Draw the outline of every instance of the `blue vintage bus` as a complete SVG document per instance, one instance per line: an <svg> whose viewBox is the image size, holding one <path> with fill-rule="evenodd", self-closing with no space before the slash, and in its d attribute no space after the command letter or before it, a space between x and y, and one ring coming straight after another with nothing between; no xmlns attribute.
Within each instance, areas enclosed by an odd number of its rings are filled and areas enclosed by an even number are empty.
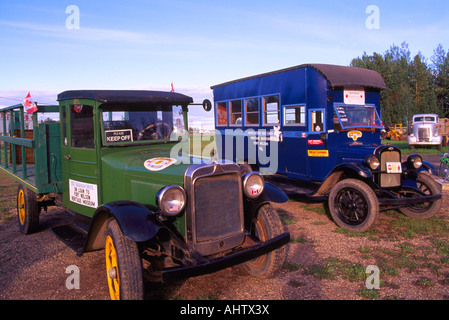
<svg viewBox="0 0 449 320"><path fill-rule="evenodd" d="M381 119L380 92L387 88L383 79L376 71L351 67L322 64L306 64L236 80L213 86L216 138L219 157L253 167L265 174L265 178L282 188L289 195L306 195L312 197L325 197L329 202L329 209L335 222L342 227L359 232L368 230L376 220L381 209L399 208L404 214L417 218L427 218L437 213L441 205L441 188L426 171L431 165L423 161L419 155L413 155L403 162L398 147L381 145L381 131L383 127Z"/></svg>

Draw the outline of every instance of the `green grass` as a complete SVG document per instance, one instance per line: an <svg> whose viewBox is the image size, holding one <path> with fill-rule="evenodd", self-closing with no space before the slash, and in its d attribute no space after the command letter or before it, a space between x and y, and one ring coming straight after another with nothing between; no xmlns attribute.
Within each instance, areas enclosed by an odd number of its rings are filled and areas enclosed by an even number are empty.
<svg viewBox="0 0 449 320"><path fill-rule="evenodd" d="M422 147L416 148L413 150L411 150L409 145L407 141L392 141L384 140L383 139L382 144L390 144L399 148L401 151L403 155L415 154L428 155L441 155L439 154L448 152L448 146L444 147L443 146L441 150L436 149L436 147Z"/></svg>

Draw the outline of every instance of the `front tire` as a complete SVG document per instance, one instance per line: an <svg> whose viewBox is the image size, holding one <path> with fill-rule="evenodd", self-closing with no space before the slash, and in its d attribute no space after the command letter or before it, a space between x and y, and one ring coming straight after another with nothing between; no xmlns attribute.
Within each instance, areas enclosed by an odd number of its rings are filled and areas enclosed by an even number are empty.
<svg viewBox="0 0 449 320"><path fill-rule="evenodd" d="M379 214L379 205L377 197L373 190L368 185L362 181L354 179L345 179L336 184L329 196L329 209L332 217L337 225L345 229L356 232L364 232L370 229L376 222Z"/></svg>
<svg viewBox="0 0 449 320"><path fill-rule="evenodd" d="M144 293L143 280L143 271L142 264L137 244L124 236L116 220L112 218L108 223L105 245L106 264L106 268L109 292L112 300L143 300Z"/></svg>
<svg viewBox="0 0 449 320"><path fill-rule="evenodd" d="M275 276L283 266L286 256L286 247L284 246L273 251L242 264L240 270L243 269L244 272L259 278L271 278ZM266 204L260 208L257 215L253 220L252 230L251 233L254 238L264 242L273 238L283 233L284 232L284 228L278 215L270 204Z"/></svg>

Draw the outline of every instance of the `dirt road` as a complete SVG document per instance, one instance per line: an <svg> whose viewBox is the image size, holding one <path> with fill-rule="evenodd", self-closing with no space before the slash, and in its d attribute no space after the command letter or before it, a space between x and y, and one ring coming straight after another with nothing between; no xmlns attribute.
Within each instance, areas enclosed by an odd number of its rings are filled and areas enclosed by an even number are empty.
<svg viewBox="0 0 449 320"><path fill-rule="evenodd" d="M396 212L382 213L374 229L362 235L349 234L336 227L327 214L323 204L306 203L295 201L276 207L292 237L292 241L288 246L288 258L280 274L272 279L258 279L253 277L237 275L231 268L216 273L148 289L147 299L174 299L178 300L205 299L235 300L257 299L280 300L347 300L370 299L449 299L449 217L448 194L444 193L444 207L439 216L428 221L413 221ZM79 300L98 300L109 299L106 283L103 250L78 257L48 230L50 226L62 224L65 216L59 211L52 211L41 215L40 229L34 234L25 236L18 231L15 218L11 221L0 221L0 299ZM366 289L366 268L370 265L377 265L380 269L381 289L372 291ZM67 289L66 282L71 273L65 273L70 266L78 266L80 274L80 289Z"/></svg>

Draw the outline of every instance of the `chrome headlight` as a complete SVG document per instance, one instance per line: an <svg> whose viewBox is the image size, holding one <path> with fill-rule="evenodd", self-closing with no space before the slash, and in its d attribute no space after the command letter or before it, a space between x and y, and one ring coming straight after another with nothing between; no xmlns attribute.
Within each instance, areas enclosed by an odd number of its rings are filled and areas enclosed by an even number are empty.
<svg viewBox="0 0 449 320"><path fill-rule="evenodd" d="M163 214L169 216L175 216L179 214L184 210L186 203L186 192L182 187L175 185L165 187L158 192L156 198L158 207Z"/></svg>
<svg viewBox="0 0 449 320"><path fill-rule="evenodd" d="M259 197L262 193L264 189L264 180L262 176L258 173L256 172L250 172L243 175L243 188L246 196L252 199Z"/></svg>
<svg viewBox="0 0 449 320"><path fill-rule="evenodd" d="M377 156L373 155L367 155L364 161L365 166L366 166L372 170L376 170L379 168L380 164L380 162Z"/></svg>
<svg viewBox="0 0 449 320"><path fill-rule="evenodd" d="M411 155L410 157L409 155L407 162L409 163L411 168L413 169L413 168L417 170L421 168L423 164L423 162L421 156L417 155Z"/></svg>

